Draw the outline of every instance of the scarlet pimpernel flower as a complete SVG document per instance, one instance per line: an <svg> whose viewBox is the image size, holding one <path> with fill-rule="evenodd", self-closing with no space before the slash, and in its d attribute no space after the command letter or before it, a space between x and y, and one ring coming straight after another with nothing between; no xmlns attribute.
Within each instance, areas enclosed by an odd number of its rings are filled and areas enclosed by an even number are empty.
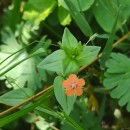
<svg viewBox="0 0 130 130"><path fill-rule="evenodd" d="M65 92L67 96L73 96L71 95L76 94L77 96L81 96L83 92L82 88L85 84L85 80L82 78L78 79L78 77L74 74L70 74L67 80L65 80L62 82L62 86L66 89L66 92Z"/></svg>

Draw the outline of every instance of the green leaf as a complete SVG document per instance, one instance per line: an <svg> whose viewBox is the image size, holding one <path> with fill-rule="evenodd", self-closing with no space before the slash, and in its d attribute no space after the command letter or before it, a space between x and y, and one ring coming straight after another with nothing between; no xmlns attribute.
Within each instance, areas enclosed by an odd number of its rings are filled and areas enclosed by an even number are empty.
<svg viewBox="0 0 130 130"><path fill-rule="evenodd" d="M63 61L66 57L66 55L64 51L62 50L58 50L54 52L48 56L39 64L38 65L37 67L43 69L55 72L61 75L63 74L63 64L62 59Z"/></svg>
<svg viewBox="0 0 130 130"><path fill-rule="evenodd" d="M61 6L59 6L58 11L58 18L59 20L61 25L66 26L64 25L69 25L71 21L71 17L69 11L65 9Z"/></svg>
<svg viewBox="0 0 130 130"><path fill-rule="evenodd" d="M110 92L112 97L118 99L119 101L119 105L122 106L126 105L127 103L127 109L130 113L130 83L129 85L130 81L130 68L129 63L130 65L130 59L124 55L119 53L115 54L117 53L113 53L112 52L111 57L106 63L107 71L105 73L105 78L103 83L106 88L111 90L111 92Z"/></svg>
<svg viewBox="0 0 130 130"><path fill-rule="evenodd" d="M32 23L32 25L39 25L41 21L45 20L47 16L51 13L56 4L56 1L54 0L47 0L49 1L44 0L40 0L36 1L34 0L30 0L26 3L23 17L23 19L28 21Z"/></svg>
<svg viewBox="0 0 130 130"><path fill-rule="evenodd" d="M80 64L80 66L89 64L95 59L99 52L100 48L101 47L95 46L84 46L83 51L78 55L76 59L78 64L79 66Z"/></svg>
<svg viewBox="0 0 130 130"><path fill-rule="evenodd" d="M120 5L120 13L121 11L120 15L121 14L119 18L118 24L117 25L117 29L120 29L123 23L124 25L130 15L130 13L128 13L129 11L130 4L130 0L124 0L126 1L118 0L119 1L115 0L104 1L100 0L96 0L96 1L93 7L93 12L96 19L99 24L104 30L104 31L109 32L111 32L113 25L115 21L115 18L117 14L119 7Z"/></svg>
<svg viewBox="0 0 130 130"><path fill-rule="evenodd" d="M92 5L94 2L94 0L71 0L74 5L78 11L85 11L89 9ZM59 4L61 4L64 8L69 10L64 0L58 0Z"/></svg>
<svg viewBox="0 0 130 130"><path fill-rule="evenodd" d="M28 88L21 88L19 89L13 90L8 92L1 96L0 97L0 103L9 105L14 106L24 101L28 98L32 96L33 96L34 92L34 91Z"/></svg>
<svg viewBox="0 0 130 130"><path fill-rule="evenodd" d="M105 62L109 59L111 51L112 51L112 47L115 36L116 29L119 15L119 10L113 26L111 33L108 40L102 53L102 56L100 60L100 65L103 70L105 67Z"/></svg>
<svg viewBox="0 0 130 130"><path fill-rule="evenodd" d="M120 11L121 9L121 15L122 23L123 21L124 23L123 23L124 25L127 20L128 19L130 15L129 11L130 11L129 9L130 5L130 0L124 0L126 1L119 0L119 3L121 7ZM125 21L125 22L124 22L124 19Z"/></svg>
<svg viewBox="0 0 130 130"><path fill-rule="evenodd" d="M77 10L75 6L72 2L73 1L67 0L65 0L65 2L69 9L72 16L79 27L86 37L87 36L91 36L92 35L92 31L91 28L83 15L81 15L81 13Z"/></svg>
<svg viewBox="0 0 130 130"><path fill-rule="evenodd" d="M67 48L77 48L79 43L78 42L77 40L67 28L65 28L64 31L62 39L62 46L64 50L65 46Z"/></svg>
<svg viewBox="0 0 130 130"><path fill-rule="evenodd" d="M69 115L73 107L74 103L76 99L76 95L70 96L72 97L68 97L65 95L65 91L63 87L62 88L62 83L64 79L60 76L57 76L54 81L54 92L57 100L61 106L63 110L64 110L67 115Z"/></svg>

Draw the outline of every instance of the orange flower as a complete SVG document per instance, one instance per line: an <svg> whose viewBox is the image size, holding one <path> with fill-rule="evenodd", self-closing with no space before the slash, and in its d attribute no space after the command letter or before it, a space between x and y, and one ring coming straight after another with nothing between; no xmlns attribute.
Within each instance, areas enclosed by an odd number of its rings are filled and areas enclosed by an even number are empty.
<svg viewBox="0 0 130 130"><path fill-rule="evenodd" d="M83 86L85 85L85 80L81 78L79 80L75 74L70 74L68 79L63 81L62 84L63 87L66 88L66 95L69 96L73 96L71 95L76 94L78 96L82 95L83 92L82 87Z"/></svg>

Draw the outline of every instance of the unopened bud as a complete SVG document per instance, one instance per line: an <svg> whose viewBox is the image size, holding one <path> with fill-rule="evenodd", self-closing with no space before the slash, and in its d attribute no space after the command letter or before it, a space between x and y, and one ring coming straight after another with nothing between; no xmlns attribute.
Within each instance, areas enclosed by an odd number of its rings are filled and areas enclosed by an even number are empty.
<svg viewBox="0 0 130 130"><path fill-rule="evenodd" d="M114 115L117 119L121 118L121 111L119 109L115 109L114 114Z"/></svg>

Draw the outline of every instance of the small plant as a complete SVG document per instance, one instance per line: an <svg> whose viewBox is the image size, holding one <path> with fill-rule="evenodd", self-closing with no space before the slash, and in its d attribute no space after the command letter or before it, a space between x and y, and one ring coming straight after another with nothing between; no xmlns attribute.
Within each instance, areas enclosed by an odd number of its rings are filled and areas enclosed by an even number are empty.
<svg viewBox="0 0 130 130"><path fill-rule="evenodd" d="M96 0L27 0L13 0L7 1L1 0L0 3L1 8L0 35L1 39L0 50L0 119L0 126L1 130L15 130L17 129L36 130L113 130L130 129L129 117L130 107L130 89L129 80L130 82L129 51L130 47L129 42L130 31L129 33L130 0L113 0L106 1Z"/></svg>

